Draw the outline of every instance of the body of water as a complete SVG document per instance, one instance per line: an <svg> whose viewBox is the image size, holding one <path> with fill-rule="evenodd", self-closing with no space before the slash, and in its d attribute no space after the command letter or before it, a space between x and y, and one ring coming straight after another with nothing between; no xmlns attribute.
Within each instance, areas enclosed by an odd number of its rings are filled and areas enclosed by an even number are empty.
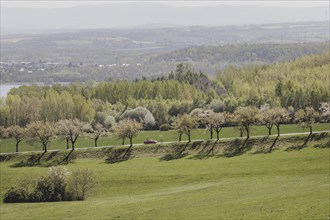
<svg viewBox="0 0 330 220"><path fill-rule="evenodd" d="M46 85L50 85L48 84L46 84L42 82L37 82L39 83L16 83L0 84L0 97L2 98L6 98L8 93L9 93L10 89L19 87L25 85L29 85L36 84L40 86ZM71 83L69 82L56 82L56 84L58 84L67 85Z"/></svg>
<svg viewBox="0 0 330 220"><path fill-rule="evenodd" d="M1 98L5 98L10 90L10 89L19 87L23 85L30 85L28 84L1 84L0 87L0 96Z"/></svg>

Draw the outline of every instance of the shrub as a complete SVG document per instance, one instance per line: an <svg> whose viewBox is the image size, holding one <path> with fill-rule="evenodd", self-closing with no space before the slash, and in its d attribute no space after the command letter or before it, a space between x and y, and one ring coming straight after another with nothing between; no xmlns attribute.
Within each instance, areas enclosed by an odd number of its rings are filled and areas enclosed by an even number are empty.
<svg viewBox="0 0 330 220"><path fill-rule="evenodd" d="M64 201L74 201L74 197L73 192L66 190L63 200Z"/></svg>
<svg viewBox="0 0 330 220"><path fill-rule="evenodd" d="M38 180L36 188L34 194L37 196L35 197L41 199L37 202L43 202L58 201L60 200L55 192L55 188L53 182L48 178L43 177Z"/></svg>
<svg viewBox="0 0 330 220"><path fill-rule="evenodd" d="M39 191L38 190L34 190L34 192L30 193L29 198L28 202L29 201L30 202L44 202L43 198L43 194Z"/></svg>
<svg viewBox="0 0 330 220"><path fill-rule="evenodd" d="M84 200L89 193L93 191L96 184L94 173L89 169L84 169L82 168L75 171L74 171L70 177L69 184L69 189L73 194L73 199L76 200Z"/></svg>
<svg viewBox="0 0 330 220"><path fill-rule="evenodd" d="M171 129L171 126L168 124L162 124L159 129L161 131L167 131Z"/></svg>
<svg viewBox="0 0 330 220"><path fill-rule="evenodd" d="M60 197L60 200L64 200L67 182L70 174L65 167L59 166L54 166L49 168L48 173L49 178L52 183L54 187L54 194L57 196L55 197Z"/></svg>
<svg viewBox="0 0 330 220"><path fill-rule="evenodd" d="M155 124L155 120L154 117L151 112L147 109L143 107L138 107L136 108L131 110L127 110L120 116L120 120L127 119L131 119L143 124L144 129L149 130L153 128Z"/></svg>
<svg viewBox="0 0 330 220"><path fill-rule="evenodd" d="M37 180L32 177L29 175L24 175L26 176L21 176L18 180L17 182L18 186L18 188L24 189L25 190L30 193L31 193L35 190L36 186Z"/></svg>
<svg viewBox="0 0 330 220"><path fill-rule="evenodd" d="M28 202L30 197L29 193L24 189L20 188L13 188L12 186L12 188L8 190L4 196L3 202L6 203L15 203L24 202Z"/></svg>
<svg viewBox="0 0 330 220"><path fill-rule="evenodd" d="M94 174L91 170L87 169L79 169L72 173L71 178L69 172L63 167L58 166L49 168L48 175L47 177L42 177L37 180L32 179L28 177L21 178L18 182L19 187L9 189L4 196L3 201L5 203L28 202L42 202L63 201L84 200L88 194L94 190L96 183Z"/></svg>
<svg viewBox="0 0 330 220"><path fill-rule="evenodd" d="M220 112L224 112L226 108L226 106L224 102L220 100L212 100L212 102L210 103L208 107L212 110L217 113Z"/></svg>

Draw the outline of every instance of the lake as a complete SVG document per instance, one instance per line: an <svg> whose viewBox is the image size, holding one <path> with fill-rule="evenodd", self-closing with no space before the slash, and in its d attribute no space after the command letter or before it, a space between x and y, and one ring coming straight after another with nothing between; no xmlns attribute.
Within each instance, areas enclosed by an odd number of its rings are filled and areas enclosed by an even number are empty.
<svg viewBox="0 0 330 220"><path fill-rule="evenodd" d="M42 82L32 83L28 83L29 82L25 83L15 83L1 84L0 87L0 97L2 98L6 98L8 93L10 90L10 89L19 87L25 85L30 85L35 84L40 86L47 85L52 85L50 84L46 84ZM70 84L70 82L56 82L56 84L66 85Z"/></svg>
<svg viewBox="0 0 330 220"><path fill-rule="evenodd" d="M20 84L16 83L18 84L1 84L0 87L0 96L1 98L5 98L10 90L10 89L19 87L23 85L31 85L29 84Z"/></svg>

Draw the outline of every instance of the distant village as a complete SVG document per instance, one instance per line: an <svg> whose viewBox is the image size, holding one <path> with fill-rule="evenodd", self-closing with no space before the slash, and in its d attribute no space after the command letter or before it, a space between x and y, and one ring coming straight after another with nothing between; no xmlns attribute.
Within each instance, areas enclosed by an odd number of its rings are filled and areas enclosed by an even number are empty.
<svg viewBox="0 0 330 220"><path fill-rule="evenodd" d="M135 66L139 67L143 65L140 63L136 63L132 64L128 63L122 63L118 64L114 63L110 64L83 64L82 62L76 63L74 63L70 62L65 64L65 63L50 62L39 60L41 61L33 61L29 62L25 61L19 62L0 62L0 71L3 73L11 74L16 73L14 74L25 73L30 73L46 71L55 72L53 71L58 71L64 68L77 68L84 67L89 66L87 67L106 68L115 68L113 67L119 68L124 67Z"/></svg>

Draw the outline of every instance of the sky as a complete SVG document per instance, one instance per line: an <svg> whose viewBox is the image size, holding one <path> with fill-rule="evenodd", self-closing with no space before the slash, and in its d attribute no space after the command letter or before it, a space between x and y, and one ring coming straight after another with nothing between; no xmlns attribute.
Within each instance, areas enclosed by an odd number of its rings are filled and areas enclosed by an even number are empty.
<svg viewBox="0 0 330 220"><path fill-rule="evenodd" d="M295 0L279 1L262 0L256 1L250 1L246 0L240 1L189 1L185 0L177 1L172 0L162 1L156 1L150 0L145 2L153 2L158 3L175 6L189 6L193 7L204 6L211 6L223 4L228 5L246 5L269 6L275 6L298 7L302 7L325 6L329 6L329 0L317 1L299 1ZM53 0L33 1L18 1L12 0L8 1L4 0L1 0L1 7L20 7L43 8L57 8L70 7L84 5L90 5L111 4L115 3L118 4L130 2L142 2L140 1L110 1L112 0L104 1L94 1L90 0L80 1L57 1Z"/></svg>

